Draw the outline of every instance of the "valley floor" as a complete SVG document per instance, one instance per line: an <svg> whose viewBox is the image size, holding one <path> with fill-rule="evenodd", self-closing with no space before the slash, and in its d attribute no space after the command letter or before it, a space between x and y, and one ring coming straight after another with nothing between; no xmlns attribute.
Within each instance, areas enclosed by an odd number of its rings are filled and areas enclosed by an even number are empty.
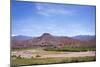
<svg viewBox="0 0 100 67"><path fill-rule="evenodd" d="M27 49L23 50L16 50L11 52L11 60L12 64L10 64L14 66L21 65L30 65L45 64L60 63L64 63L62 62L67 63L71 62L69 63L76 62L82 62L91 61L95 61L96 59L95 60L96 56L96 51L88 51L74 52L69 52L65 51L67 52L64 52L60 51L62 52L56 51L46 51L42 49Z"/></svg>

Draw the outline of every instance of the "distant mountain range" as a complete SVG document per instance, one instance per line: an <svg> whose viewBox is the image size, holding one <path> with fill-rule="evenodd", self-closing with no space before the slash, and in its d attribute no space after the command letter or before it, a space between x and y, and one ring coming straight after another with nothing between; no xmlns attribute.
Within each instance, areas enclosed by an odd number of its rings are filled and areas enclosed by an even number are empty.
<svg viewBox="0 0 100 67"><path fill-rule="evenodd" d="M96 41L94 40L96 40L95 36L85 35L81 35L73 37L61 36L54 36L48 33L44 33L44 34L38 37L34 37L22 36L23 35L17 36L12 36L12 37L11 41L12 39L11 45L12 43L12 48L20 48L35 47L60 47L69 46L73 47L88 46L95 46L96 45Z"/></svg>
<svg viewBox="0 0 100 67"><path fill-rule="evenodd" d="M75 36L71 38L83 41L89 41L97 38L96 37L95 35L77 35L79 36Z"/></svg>
<svg viewBox="0 0 100 67"><path fill-rule="evenodd" d="M32 39L32 37L20 35L16 36L12 36L12 40L25 40Z"/></svg>

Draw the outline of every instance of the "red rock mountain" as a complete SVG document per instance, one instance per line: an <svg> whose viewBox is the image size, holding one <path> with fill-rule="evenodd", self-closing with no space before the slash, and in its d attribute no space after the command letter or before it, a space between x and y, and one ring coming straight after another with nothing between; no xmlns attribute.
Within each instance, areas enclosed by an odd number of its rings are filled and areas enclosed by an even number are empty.
<svg viewBox="0 0 100 67"><path fill-rule="evenodd" d="M48 33L44 33L42 36L38 37L34 37L30 39L24 40L13 40L12 38L12 46L11 44L12 48L21 48L34 47L62 47L67 46L74 47L87 46L95 46L95 41L96 40L92 41L94 43L82 41L76 39L70 38L72 37L60 36L54 36Z"/></svg>

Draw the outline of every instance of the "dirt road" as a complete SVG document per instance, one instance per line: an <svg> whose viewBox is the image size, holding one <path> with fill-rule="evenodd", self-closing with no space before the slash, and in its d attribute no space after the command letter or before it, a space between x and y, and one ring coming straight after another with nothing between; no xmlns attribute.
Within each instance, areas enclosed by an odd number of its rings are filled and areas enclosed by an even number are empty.
<svg viewBox="0 0 100 67"><path fill-rule="evenodd" d="M37 54L33 54L32 52L26 51L16 51L18 52L13 52L12 55L20 56L19 55L22 57L29 58L33 57L36 58L51 58L64 57L80 57L91 56L95 56L96 54L96 52L95 51L91 51L81 52L61 52L63 53L60 52L56 54L52 53L54 54L50 53L52 54L39 54L40 57L36 57Z"/></svg>
<svg viewBox="0 0 100 67"><path fill-rule="evenodd" d="M91 56L95 56L95 51L90 51L92 52L65 52L61 54L54 54L48 55L44 55L40 58L44 58L55 57L80 57Z"/></svg>

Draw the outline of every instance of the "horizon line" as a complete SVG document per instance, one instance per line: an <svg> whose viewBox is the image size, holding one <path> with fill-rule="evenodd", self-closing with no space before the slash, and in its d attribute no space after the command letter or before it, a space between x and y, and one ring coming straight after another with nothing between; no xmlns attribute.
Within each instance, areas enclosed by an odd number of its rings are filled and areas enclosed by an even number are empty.
<svg viewBox="0 0 100 67"><path fill-rule="evenodd" d="M85 34L73 35L56 35L48 33L51 35L56 36L66 36L70 37L79 36L85 36L83 35L88 36L96 36L96 34ZM32 35L34 36L30 35L25 35L21 34L15 35L12 34L11 36L24 36L33 37L42 36L44 33L40 35Z"/></svg>

